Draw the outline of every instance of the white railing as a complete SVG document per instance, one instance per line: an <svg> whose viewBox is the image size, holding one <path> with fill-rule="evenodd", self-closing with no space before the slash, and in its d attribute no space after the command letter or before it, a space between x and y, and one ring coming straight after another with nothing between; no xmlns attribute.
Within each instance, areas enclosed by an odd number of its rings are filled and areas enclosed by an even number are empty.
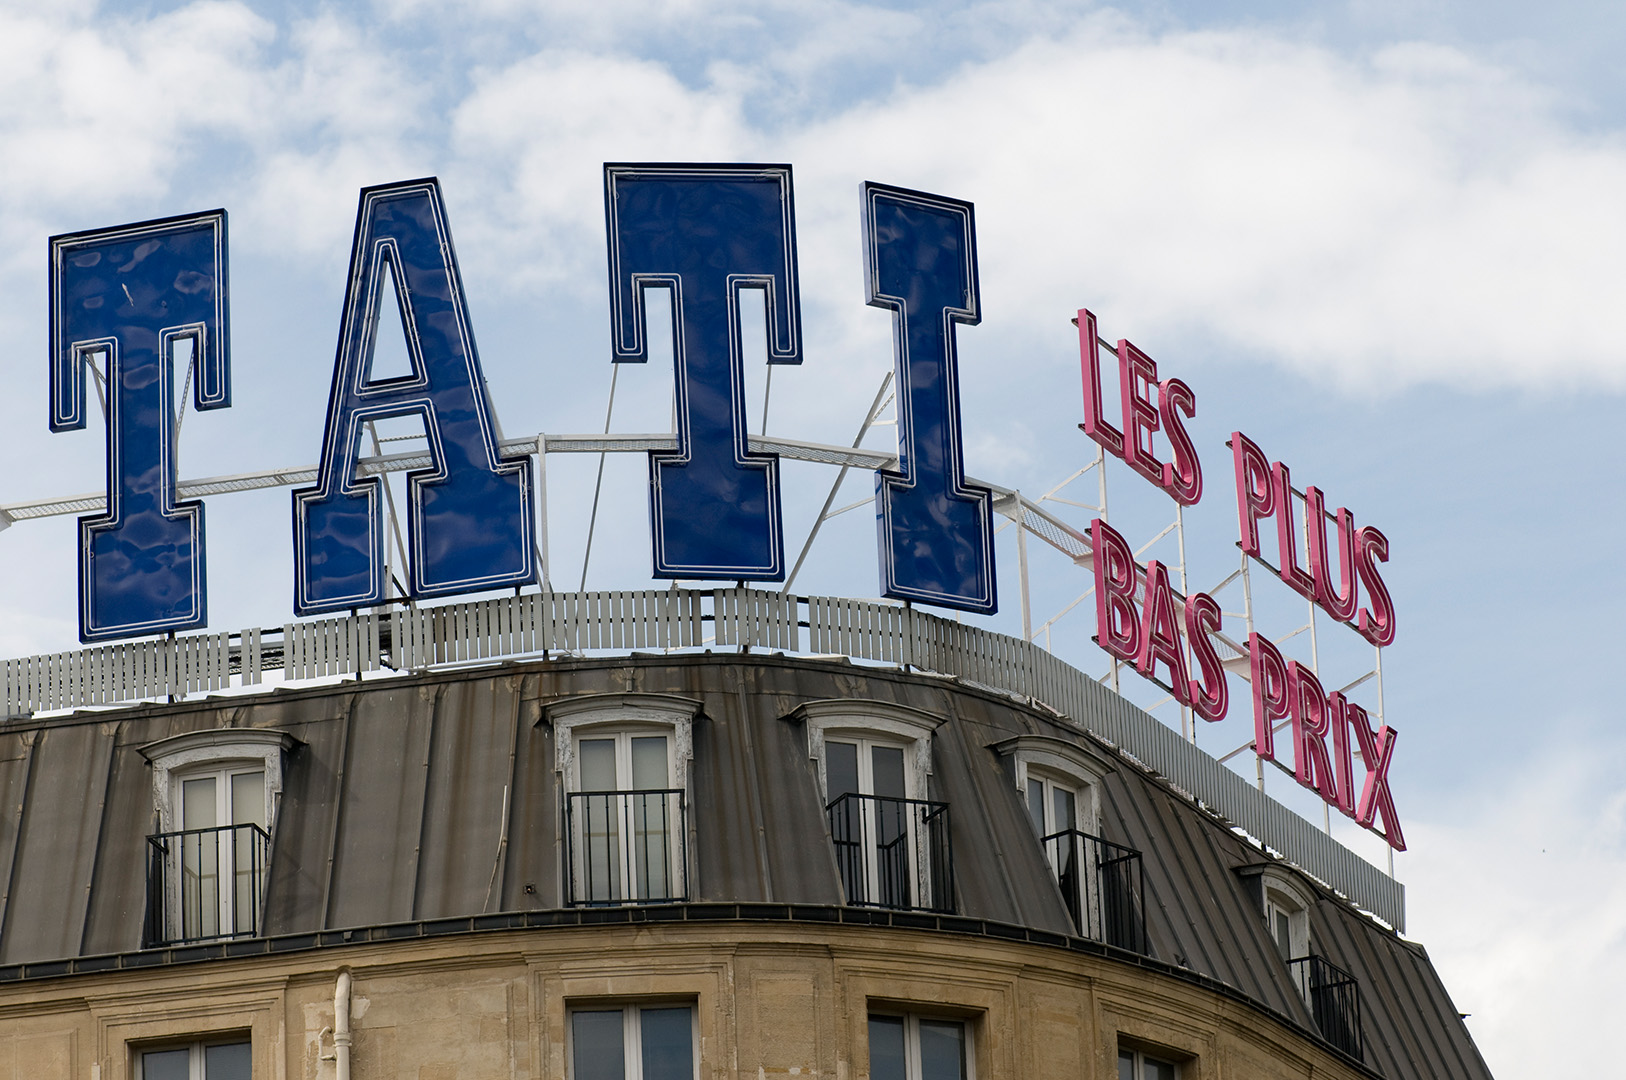
<svg viewBox="0 0 1626 1080"><path fill-rule="evenodd" d="M279 668L285 683L389 669L406 671L513 656L608 651L696 649L705 645L827 654L924 669L1042 703L1158 774L1206 810L1255 839L1397 929L1404 930L1404 887L1147 713L1036 644L895 604L868 600L796 596L746 587L703 591L674 589L530 593L428 607L410 607L287 624L278 630L252 630L130 642L0 662L0 706L8 717L251 686Z"/></svg>

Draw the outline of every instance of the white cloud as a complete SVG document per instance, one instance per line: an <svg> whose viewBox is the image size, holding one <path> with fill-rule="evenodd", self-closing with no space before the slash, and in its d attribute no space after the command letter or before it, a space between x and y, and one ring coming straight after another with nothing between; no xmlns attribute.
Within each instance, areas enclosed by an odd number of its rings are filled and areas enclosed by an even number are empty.
<svg viewBox="0 0 1626 1080"><path fill-rule="evenodd" d="M604 161L731 160L748 153L756 140L742 118L737 95L688 88L658 63L571 53L546 53L477 77L474 88L451 115L459 179L471 185L478 214L457 224L461 233L504 252L519 270L511 284L528 290L542 284L602 290Z"/></svg>
<svg viewBox="0 0 1626 1080"><path fill-rule="evenodd" d="M240 3L197 3L151 19L0 13L0 178L9 193L0 228L13 253L35 250L41 230L139 206L169 212L172 193L205 174L273 253L340 260L358 185L435 171L458 183L460 245L504 251L516 290L595 282L602 248L598 165L606 159L788 159L798 167L805 296L837 315L836 338L853 335L857 179L874 178L971 198L978 203L987 329L1028 335L1087 302L1104 316L1104 332L1174 346L1206 339L1345 386L1372 388L1430 381L1530 386L1626 383L1626 336L1607 314L1626 277L1626 150L1618 137L1568 129L1548 91L1455 49L1411 43L1359 60L1259 31L1153 34L1114 12L1073 20L1069 28L911 86L887 81L873 43L938 32L917 17L864 11L857 29L807 15L793 39L696 68L614 51L658 26L762 31L769 18L731 5L647 4L634 31L601 25L597 50L552 48L480 69L453 47L434 63L414 44L330 14L278 29ZM829 81L868 63L868 91L815 119L776 106L828 93ZM999 25L1001 35L1057 11L1035 7ZM474 5L487 31L505 11Z"/></svg>
<svg viewBox="0 0 1626 1080"><path fill-rule="evenodd" d="M1530 761L1504 783L1489 785L1474 805L1461 807L1450 824L1422 823L1407 827L1413 853L1406 857L1410 930L1427 948L1458 1008L1471 1014L1468 1024L1494 1074L1507 1077L1547 1077L1572 1048L1596 1045L1597 1033L1614 1029L1623 986L1619 960L1626 951L1626 786L1599 764L1609 756L1603 753L1589 769L1574 757Z"/></svg>
<svg viewBox="0 0 1626 1080"><path fill-rule="evenodd" d="M1033 42L1003 59L966 68L940 85L901 93L788 137L810 173L842 170L971 198L978 203L986 319L1047 326L1081 303L1102 313L1109 336L1216 339L1315 376L1366 387L1429 380L1536 385L1548 380L1626 382L1626 336L1608 313L1626 280L1626 153L1616 140L1568 133L1552 118L1545 93L1449 49L1401 46L1359 63L1313 47L1243 32L1144 36L1095 20L1059 41Z"/></svg>

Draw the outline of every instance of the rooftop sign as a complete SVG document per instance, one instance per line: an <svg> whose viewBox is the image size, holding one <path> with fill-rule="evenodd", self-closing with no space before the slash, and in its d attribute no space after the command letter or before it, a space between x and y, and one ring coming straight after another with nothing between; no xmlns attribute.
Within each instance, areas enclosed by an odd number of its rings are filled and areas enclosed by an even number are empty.
<svg viewBox="0 0 1626 1080"><path fill-rule="evenodd" d="M425 178L361 191L319 466L292 493L294 613L303 617L388 604L383 480L357 467L365 425L397 416L422 420L429 450L407 476L407 596L424 600L540 581L532 458L499 444L439 183ZM788 165L606 164L604 174L613 362L646 362L651 336L668 331L674 340L676 433L647 446L654 577L769 582L786 580L777 451L746 434L740 307L744 289L765 293L769 363L801 364L802 336L792 178ZM186 363L197 409L230 407L226 211L57 236L50 239L50 426L57 431L85 426L86 367L99 358L108 380L106 512L80 518L80 639L88 644L207 626L204 503L180 499L174 461L173 365ZM966 479L961 444L956 332L980 320L974 211L963 200L867 182L861 196L866 301L892 315L898 424L897 458L874 469L881 592L888 597L990 615L998 610L993 541L994 490ZM1296 491L1287 468L1238 431L1230 437L1241 549L1263 563L1260 523L1274 521L1281 580L1379 648L1394 640L1396 613L1380 573L1389 541L1342 507L1329 514L1319 488ZM1276 760L1278 721L1286 722L1297 781L1396 848L1405 846L1386 780L1396 735L1256 631L1249 623L1242 674L1250 681L1257 755ZM1128 543L1102 516L1090 524L1085 561L1094 568L1098 643L1209 722L1226 717L1230 705L1221 605L1202 591L1180 596L1160 561L1139 565ZM1085 434L1184 507L1205 494L1203 464L1184 423L1196 416L1196 393L1125 339L1117 343L1119 398L1115 424L1104 399L1096 317L1079 311ZM376 380L371 372L380 318L400 318L411 371ZM644 297L651 288L671 293L672 327L650 327ZM1307 523L1305 566L1298 563L1298 523Z"/></svg>

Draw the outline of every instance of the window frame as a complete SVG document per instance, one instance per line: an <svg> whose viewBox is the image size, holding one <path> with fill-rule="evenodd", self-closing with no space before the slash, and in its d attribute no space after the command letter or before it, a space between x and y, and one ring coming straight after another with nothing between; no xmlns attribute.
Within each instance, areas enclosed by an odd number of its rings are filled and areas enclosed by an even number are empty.
<svg viewBox="0 0 1626 1080"><path fill-rule="evenodd" d="M904 800L920 802L930 801L933 737L946 718L892 703L857 699L826 699L803 703L790 717L804 723L809 757L816 769L821 817L829 824L828 810L831 803L828 764L828 743L857 743L860 795L874 796L872 774L869 792L864 792L862 778L872 767L872 748L902 748L904 759ZM908 849L915 857L910 860L915 909L936 909L944 906L945 898L933 896L929 843L922 835L911 810L904 818ZM881 905L884 900L879 864L879 826L875 804L865 804L860 820L866 891L863 897L846 896L847 903L863 906ZM952 895L945 900L952 906Z"/></svg>
<svg viewBox="0 0 1626 1080"><path fill-rule="evenodd" d="M210 1048L241 1045L248 1047L250 1072L252 1078L254 1058L252 1033L248 1031L231 1031L211 1034L185 1041L166 1040L129 1045L131 1080L145 1080L145 1058L147 1054L185 1050L189 1052L188 1080L208 1080L205 1053Z"/></svg>
<svg viewBox="0 0 1626 1080"><path fill-rule="evenodd" d="M1248 869L1255 878L1256 898L1265 922L1266 937L1284 964L1307 957L1314 952L1308 915L1315 902L1315 895L1290 872L1279 866L1266 865ZM1282 943L1278 937L1276 920L1278 913L1285 916L1288 922L1287 956L1281 956Z"/></svg>
<svg viewBox="0 0 1626 1080"><path fill-rule="evenodd" d="M184 832L183 785L188 781L212 776L218 781L215 798L217 827L240 824L231 812L230 777L259 771L263 785L262 827L269 839L275 837L284 779L284 757L297 741L288 732L269 728L227 728L185 733L144 745L138 749L152 769L152 789L157 835ZM217 887L216 934L191 938L186 937L183 895L183 851L177 850L167 857L162 923L166 940L196 942L256 935L262 932L263 903L252 928L245 932L237 932L237 843L232 843L224 860L217 854L216 871ZM269 881L270 842L266 843L266 864L261 867L260 902ZM221 822L219 810L224 804L229 820Z"/></svg>
<svg viewBox="0 0 1626 1080"><path fill-rule="evenodd" d="M637 730L670 732L669 777L671 787L689 792L689 775L693 752L693 724L701 709L700 701L669 695L627 693L586 695L554 701L545 707L543 716L553 729L555 744L555 771L562 791L578 791L579 774L576 749L581 737L602 733L632 733Z"/></svg>
<svg viewBox="0 0 1626 1080"><path fill-rule="evenodd" d="M213 771L232 770L258 763L263 767L265 779L265 829L274 834L283 787L284 757L297 742L289 733L276 729L242 729L229 728L187 733L144 745L139 750L153 770L153 802L157 812L158 832L179 831L179 781Z"/></svg>
<svg viewBox="0 0 1626 1080"><path fill-rule="evenodd" d="M1028 780L1035 775L1049 785L1071 786L1077 800L1075 808L1078 831L1101 837L1101 806L1100 791L1106 776L1115 771L1115 766L1107 757L1086 745L1051 736L1030 734L1018 736L993 744L991 748L1009 763L1009 772L1019 797L1024 819L1031 823L1028 799Z"/></svg>
<svg viewBox="0 0 1626 1080"><path fill-rule="evenodd" d="M623 1063L623 1080L643 1080L642 1028L637 1019L645 1009L661 1009L686 1008L689 1014L690 1022L691 1078L698 1080L700 1069L700 1050L701 1038L698 1003L693 997L669 1000L643 999L636 1001L602 1001L582 1000L567 1002L565 1010L565 1063L567 1080L575 1080L576 1068L574 1016L579 1013L616 1011L622 1013Z"/></svg>
<svg viewBox="0 0 1626 1080"><path fill-rule="evenodd" d="M874 1018L879 1017L901 1019L904 1023L904 1056L905 1080L923 1080L920 1046L919 1026L922 1021L959 1024L962 1033L961 1080L976 1080L976 1045L974 1020L968 1016L916 1011L905 1008L877 1004L867 1009L865 1017L866 1049L869 1059L866 1063L866 1074L873 1075L873 1047L869 1045L867 1033Z"/></svg>
<svg viewBox="0 0 1626 1080"><path fill-rule="evenodd" d="M235 827L252 824L270 833L268 821L236 820L233 786L236 777L254 775L261 779L262 792L267 786L267 770L263 759L198 763L171 772L172 807L182 828L164 832L185 831L187 801L184 788L188 783L206 779L215 780L214 804L215 825L201 828L233 829L228 841L225 834L217 833L214 846L215 933L197 939L187 938L184 932L184 896L188 855L185 846L170 859L176 872L171 873L166 901L175 900L182 925L180 935L182 940L211 940L238 936L239 878L246 872L241 864L243 836L235 831ZM206 846L200 843L195 850L201 864L194 869L202 882L201 859ZM265 797L258 816L266 820L271 799ZM252 929L256 934L260 928L256 925Z"/></svg>
<svg viewBox="0 0 1626 1080"><path fill-rule="evenodd" d="M1145 1051L1135 1046L1119 1044L1116 1063L1120 1068L1126 1055L1131 1058L1131 1080L1156 1080L1146 1075L1145 1067L1148 1063L1169 1066L1172 1070L1172 1080L1180 1080L1184 1071L1183 1062Z"/></svg>
<svg viewBox="0 0 1626 1080"><path fill-rule="evenodd" d="M570 906L585 904L616 906L667 901L639 897L629 883L636 880L636 842L629 842L628 834L637 835L634 827L615 829L614 877L610 897L577 897L578 860L591 858L587 831L578 836L570 818L570 797L582 794L579 749L583 739L615 738L617 745L617 792L644 790L619 785L631 782L630 745L635 736L660 734L667 738L668 784L663 790L680 792L678 822L667 835L667 893L672 893L675 875L681 900L693 894L687 807L692 801L690 786L694 723L702 708L700 701L671 695L625 693L583 695L551 702L543 709L543 721L551 725L555 746L555 777L560 795L560 904Z"/></svg>
<svg viewBox="0 0 1626 1080"><path fill-rule="evenodd" d="M809 757L816 765L819 792L825 805L829 802L825 742L832 735L838 742L861 738L882 745L902 746L905 751L905 790L907 799L929 799L933 736L946 719L910 707L876 701L845 699L827 699L804 703L791 716L805 725Z"/></svg>

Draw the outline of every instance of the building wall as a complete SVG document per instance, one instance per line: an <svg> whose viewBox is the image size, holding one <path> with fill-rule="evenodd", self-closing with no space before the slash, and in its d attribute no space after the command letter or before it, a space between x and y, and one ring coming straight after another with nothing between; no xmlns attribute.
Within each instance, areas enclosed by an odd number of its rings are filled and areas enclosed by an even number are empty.
<svg viewBox="0 0 1626 1080"><path fill-rule="evenodd" d="M0 1080L126 1080L141 1046L234 1031L251 1033L256 1078L318 1080L332 1076L333 987L341 965L352 971L352 1068L354 1080L512 1080L567 1076L566 1016L573 1004L689 1001L696 1007L702 1079L867 1078L867 1014L874 1005L966 1019L972 1031L976 1077L1033 1080L1114 1080L1119 1041L1183 1061L1182 1080L1297 1080L1370 1076L1335 1057L1294 1028L1230 994L1126 961L1050 947L927 930L719 923L510 931L318 949L293 956L179 964L150 971L51 979L0 987Z"/></svg>
<svg viewBox="0 0 1626 1080"><path fill-rule="evenodd" d="M1364 1067L1391 1080L1488 1078L1489 1074L1425 951L1273 858L1137 763L1045 707L956 681L826 659L690 654L549 660L3 723L0 736L0 1039L20 1038L28 1015L30 995L70 971L71 992L119 996L156 978L209 984L230 998L233 980L258 978L266 961L228 959L163 968L196 950L146 948L148 835L160 831L146 746L194 733L281 732L290 740L257 937L238 944L272 954L314 940L449 920L508 916L558 942L580 910L565 906L562 805L553 712L603 695L662 694L695 707L687 803L692 905L796 905L851 924L835 857L803 709L819 701L884 703L934 719L928 796L951 806L955 917L1027 942L1081 944L1000 746L1019 736L1066 740L1112 763L1100 786L1100 835L1142 853L1146 958L1118 962L1179 989L1124 996L1108 1023L1098 988L1082 1003L1057 1004L1036 988L1030 1026L1046 1015L1086 1017L1085 1036L1050 1036L1033 1043L1053 1055L1083 1039L1110 1062L1111 1031L1194 1052L1221 1027L1185 1045L1180 1007L1149 1015L1146 1004L1199 989L1241 1017L1234 1030L1294 1032L1284 1062L1312 1061L1319 1027L1272 942L1248 875L1273 866L1298 877L1307 896L1313 951L1354 976L1360 987ZM842 988L858 976L843 974L824 997L840 1017L818 1027L812 1064L827 1073L842 1061L863 1063L863 1008ZM1200 1063L1270 1057L1280 1039L1240 1036L1202 1051ZM107 1058L102 1034L46 1041L73 1062ZM986 1000L984 1052L1015 1044ZM338 955L320 949L318 1003L330 989ZM994 1075L1030 1076L1031 1063L988 1057ZM915 951L929 934L869 947L877 958L897 944ZM741 1026L739 1050L750 1061L754 1026ZM893 929L828 929L830 934L885 935ZM529 1005L504 1022L534 1026ZM0 1048L0 1078L19 1050ZM633 931L597 926L603 941ZM987 936L950 939L989 949ZM542 1057L515 1058L537 1070ZM301 1011L288 1030L307 1028Z"/></svg>

